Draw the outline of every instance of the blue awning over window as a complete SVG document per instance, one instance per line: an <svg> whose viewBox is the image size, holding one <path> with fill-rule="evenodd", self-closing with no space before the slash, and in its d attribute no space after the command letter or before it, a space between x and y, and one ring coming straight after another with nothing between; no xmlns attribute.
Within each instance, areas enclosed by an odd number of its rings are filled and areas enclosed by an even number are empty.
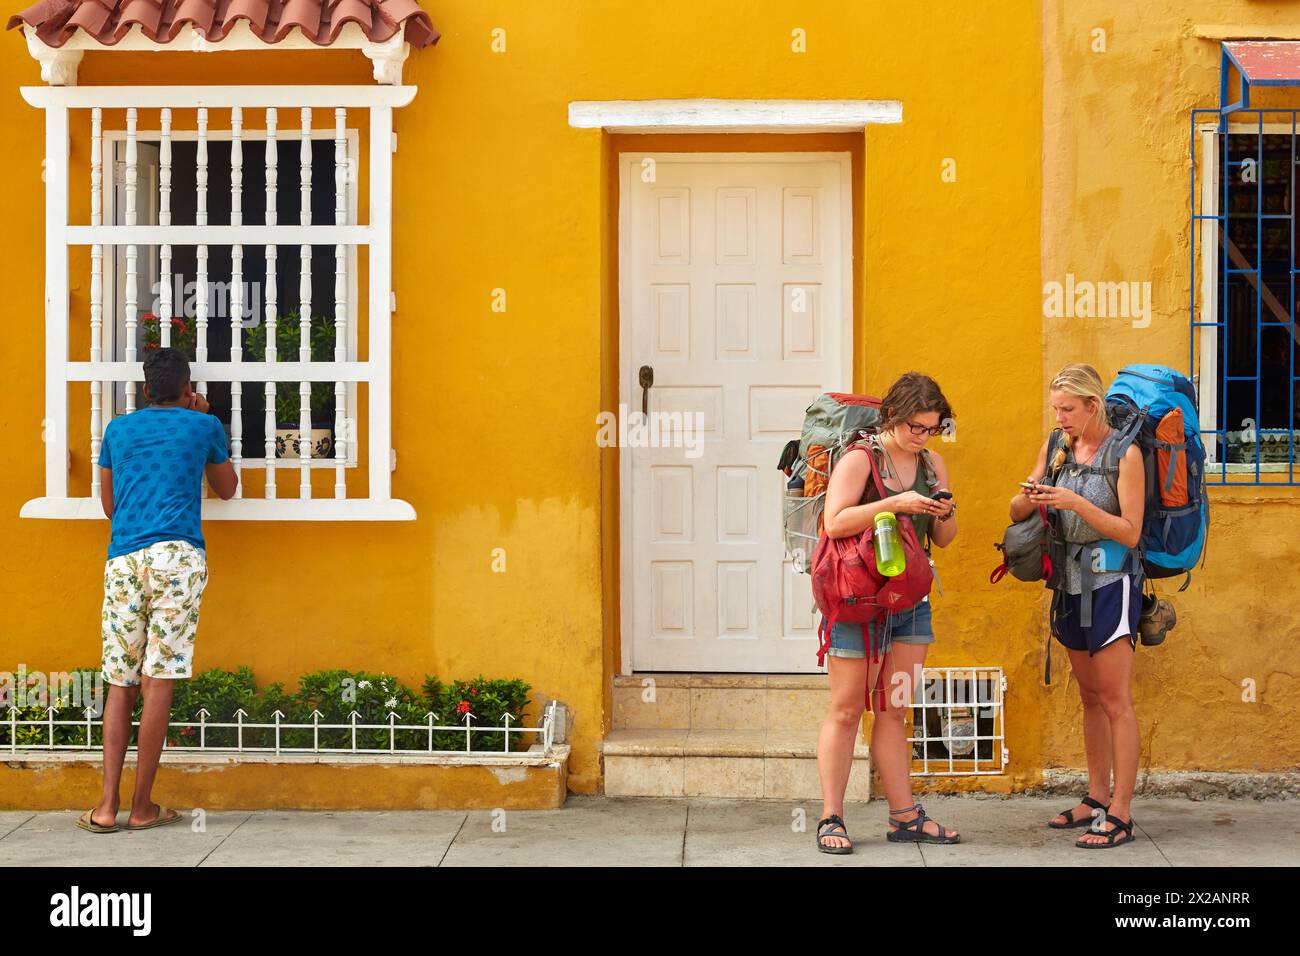
<svg viewBox="0 0 1300 956"><path fill-rule="evenodd" d="M1221 128L1226 124L1226 115L1250 107L1250 89L1255 86L1270 86L1275 87L1300 86L1300 41L1224 41L1222 45L1220 102ZM1229 103L1230 78L1234 69L1239 78L1238 100Z"/></svg>

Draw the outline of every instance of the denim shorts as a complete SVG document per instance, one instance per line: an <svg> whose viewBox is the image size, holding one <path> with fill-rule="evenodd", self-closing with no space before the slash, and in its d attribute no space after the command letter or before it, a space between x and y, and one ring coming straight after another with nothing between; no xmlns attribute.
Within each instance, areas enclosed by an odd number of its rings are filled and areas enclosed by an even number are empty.
<svg viewBox="0 0 1300 956"><path fill-rule="evenodd" d="M928 597L912 608L890 615L890 634L885 638L883 620L874 621L867 625L867 630L878 653L885 653L894 641L907 644L930 644L935 640L931 619L931 606ZM862 659L866 657L862 628L859 623L837 622L831 630L831 645L827 652L831 656Z"/></svg>

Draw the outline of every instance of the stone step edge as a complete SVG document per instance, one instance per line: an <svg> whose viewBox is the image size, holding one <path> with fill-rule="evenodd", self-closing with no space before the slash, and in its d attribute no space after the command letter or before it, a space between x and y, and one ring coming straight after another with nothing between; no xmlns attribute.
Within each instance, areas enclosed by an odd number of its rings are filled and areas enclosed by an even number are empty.
<svg viewBox="0 0 1300 956"><path fill-rule="evenodd" d="M750 689L770 689L783 690L798 689L829 690L828 674L693 674L643 672L630 675L614 675L614 688L629 687L642 688L646 680L653 680L656 686L670 688Z"/></svg>
<svg viewBox="0 0 1300 956"><path fill-rule="evenodd" d="M650 735L634 730L612 730L601 744L602 753L607 756L632 757L677 757L681 756L733 758L749 758L762 757L816 759L816 738L806 741L775 739L754 739L756 734L763 732L712 730L697 735L686 731L669 735ZM860 740L854 750L854 760L867 760L870 756L868 745ZM729 733L737 735L728 740Z"/></svg>

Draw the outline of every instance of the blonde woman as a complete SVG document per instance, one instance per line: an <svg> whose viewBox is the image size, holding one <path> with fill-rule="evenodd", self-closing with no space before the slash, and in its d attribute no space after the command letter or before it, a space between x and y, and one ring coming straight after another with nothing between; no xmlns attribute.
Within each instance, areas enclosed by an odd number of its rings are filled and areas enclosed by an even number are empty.
<svg viewBox="0 0 1300 956"><path fill-rule="evenodd" d="M1084 742L1089 776L1089 790L1078 805L1057 815L1047 825L1057 829L1093 826L1075 845L1085 848L1111 848L1134 840L1131 804L1139 758L1139 730L1131 693L1132 668L1141 608L1142 569L1131 551L1140 541L1144 505L1144 465L1139 449L1131 444L1120 457L1114 443L1119 435L1107 422L1104 385L1095 368L1076 363L1063 368L1050 384L1050 402L1062 434L1048 463L1049 437L1040 450L1027 483L1032 486L1011 499L1010 514L1014 522L1029 516L1040 504L1055 510L1068 553L1061 584L1054 597L1052 633L1067 651L1082 701Z"/></svg>
<svg viewBox="0 0 1300 956"><path fill-rule="evenodd" d="M818 849L831 854L849 854L853 849L842 816L854 748L860 732L867 687L885 686L888 703L872 722L871 753L889 800L891 842L958 843L961 836L926 816L922 804L914 803L910 781L911 755L903 717L933 637L928 596L922 602L891 617L888 638L882 621L867 626L872 648L867 650L860 624L836 623L832 629L827 661L832 702L819 733L817 751L824 806L817 833ZM913 372L895 382L882 400L880 437L883 455L877 463L888 496L878 500L867 454L846 455L830 474L822 525L830 538L848 537L867 529L882 510L909 516L919 539L945 547L956 537L955 503L932 496L949 488L946 465L938 452L928 451L937 483L929 486L921 456L930 438L943 432L952 415L951 407L933 378Z"/></svg>

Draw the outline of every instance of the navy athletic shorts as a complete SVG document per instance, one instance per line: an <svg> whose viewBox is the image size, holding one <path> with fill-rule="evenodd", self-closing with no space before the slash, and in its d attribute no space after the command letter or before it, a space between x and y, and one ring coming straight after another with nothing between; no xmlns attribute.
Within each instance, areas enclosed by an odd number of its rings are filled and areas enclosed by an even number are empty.
<svg viewBox="0 0 1300 956"><path fill-rule="evenodd" d="M1059 594L1060 604L1056 618L1054 632L1056 639L1068 649L1088 652L1090 656L1115 641L1127 637L1135 648L1138 637L1138 622L1142 607L1141 581L1126 573L1123 578L1092 591L1092 622L1090 627L1081 626L1081 595Z"/></svg>

